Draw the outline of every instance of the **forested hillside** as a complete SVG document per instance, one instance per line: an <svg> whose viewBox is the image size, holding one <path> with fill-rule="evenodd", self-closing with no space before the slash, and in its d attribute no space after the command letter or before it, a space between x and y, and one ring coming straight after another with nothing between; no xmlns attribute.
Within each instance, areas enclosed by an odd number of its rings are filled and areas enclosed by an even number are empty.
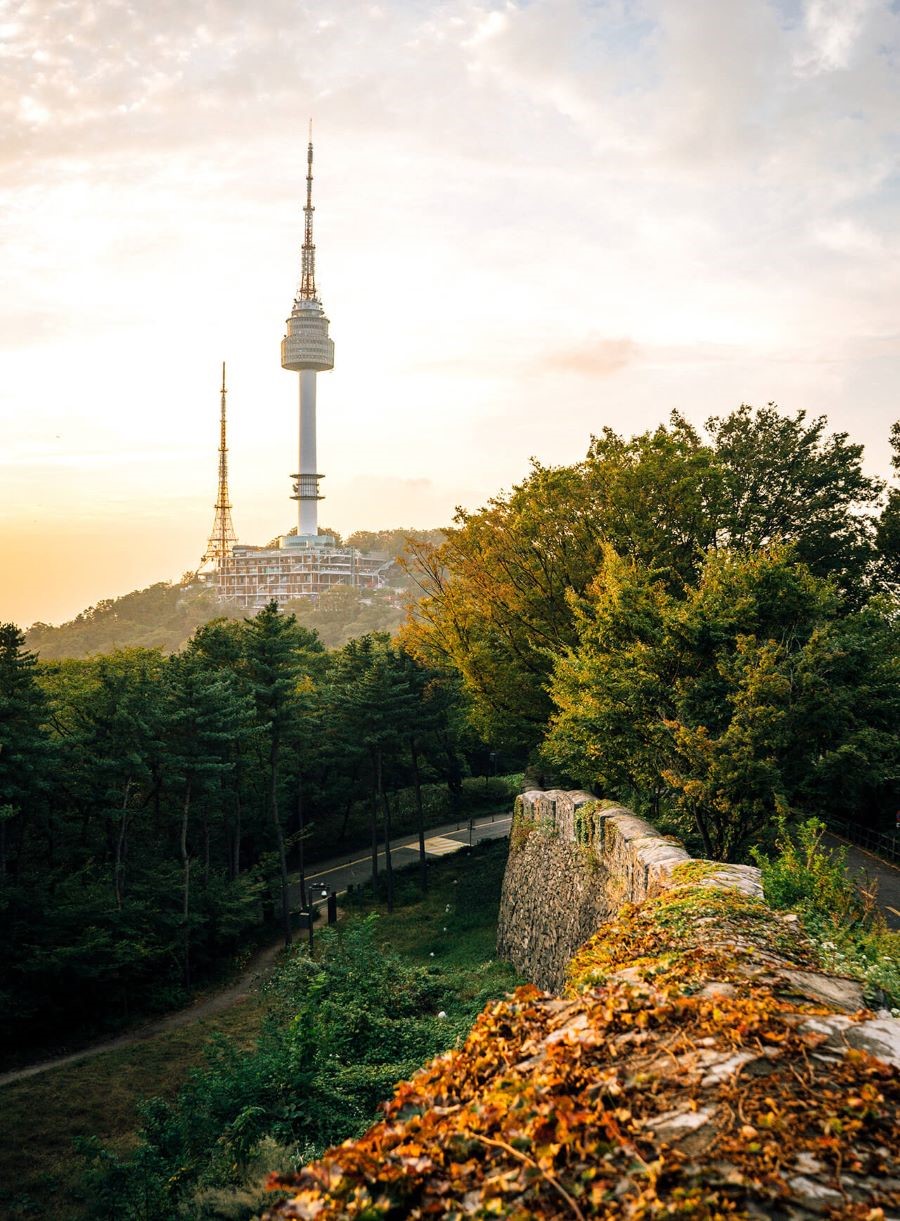
<svg viewBox="0 0 900 1221"><path fill-rule="evenodd" d="M162 582L117 598L102 600L60 627L37 622L26 633L27 644L45 660L87 657L127 647L157 648L168 654L182 648L196 628L216 617L241 618L248 612L231 602L218 599L212 590L189 573L178 583ZM303 626L318 633L326 647L338 648L352 638L374 631L394 632L402 622L409 581L398 564L390 575L387 589L369 593L338 585L315 602L301 599L289 607ZM357 531L343 541L343 545L400 559L411 538L421 545L435 545L443 538L443 531L407 529Z"/></svg>
<svg viewBox="0 0 900 1221"><path fill-rule="evenodd" d="M40 1046L75 1041L86 1033L182 1002L195 981L207 979L251 939L280 930L289 941L288 871L302 869L303 855L390 839L399 819L409 826L464 812L469 765L486 766L488 754L467 729L456 683L421 665L382 634L369 634L329 654L319 638L271 603L251 620L216 620L198 629L183 649L166 657L159 650L129 649L86 660L39 663L14 624L0 626L0 930L5 949L0 972L0 1043L7 1061ZM433 785L443 786L448 800L435 804ZM388 867L384 891L391 906L393 881Z"/></svg>

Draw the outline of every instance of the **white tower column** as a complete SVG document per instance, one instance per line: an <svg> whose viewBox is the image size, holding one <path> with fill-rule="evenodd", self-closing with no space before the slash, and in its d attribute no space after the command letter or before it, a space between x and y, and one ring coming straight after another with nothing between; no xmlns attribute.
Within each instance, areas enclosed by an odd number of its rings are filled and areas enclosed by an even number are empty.
<svg viewBox="0 0 900 1221"><path fill-rule="evenodd" d="M299 460L298 464L300 489L309 488L308 496L298 498L298 534L302 536L316 536L318 529L318 480L316 446L316 391L317 375L315 370L302 369L299 378Z"/></svg>

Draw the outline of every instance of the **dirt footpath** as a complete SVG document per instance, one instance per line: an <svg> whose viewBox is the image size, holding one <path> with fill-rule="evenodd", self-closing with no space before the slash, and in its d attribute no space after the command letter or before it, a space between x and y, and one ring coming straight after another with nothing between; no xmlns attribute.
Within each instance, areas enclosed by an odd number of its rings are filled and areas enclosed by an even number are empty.
<svg viewBox="0 0 900 1221"><path fill-rule="evenodd" d="M280 941L259 951L252 957L245 971L233 984L221 991L200 999L186 1008L176 1011L109 1040L86 1047L76 1052L45 1060L0 1075L0 1087L47 1071L152 1039L164 1033L223 1012L246 998L252 989L267 975L284 944Z"/></svg>

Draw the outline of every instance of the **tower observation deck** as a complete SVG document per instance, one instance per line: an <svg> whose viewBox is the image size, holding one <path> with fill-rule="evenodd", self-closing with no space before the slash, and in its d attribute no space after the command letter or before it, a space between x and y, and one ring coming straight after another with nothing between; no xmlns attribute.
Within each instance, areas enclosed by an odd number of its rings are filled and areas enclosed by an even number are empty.
<svg viewBox="0 0 900 1221"><path fill-rule="evenodd" d="M318 501L322 499L318 482L324 477L317 470L316 433L316 373L332 370L334 363L334 345L329 336L329 323L317 293L315 277L315 246L313 240L313 218L312 189L313 146L310 132L307 154L306 204L304 210L304 241L301 253L301 277L281 345L281 364L284 369L299 373L299 444L298 471L291 476L294 482L292 499L298 501L298 543L315 546L318 540Z"/></svg>

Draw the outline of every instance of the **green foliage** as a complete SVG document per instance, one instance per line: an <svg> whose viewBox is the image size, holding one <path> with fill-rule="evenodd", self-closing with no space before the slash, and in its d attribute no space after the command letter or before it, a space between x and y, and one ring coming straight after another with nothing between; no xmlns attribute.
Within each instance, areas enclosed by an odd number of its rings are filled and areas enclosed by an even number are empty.
<svg viewBox="0 0 900 1221"><path fill-rule="evenodd" d="M860 446L849 444L845 434L827 435L824 418L786 417L771 406L756 411L748 407L709 421L706 441L676 412L669 424L627 440L607 429L594 440L583 463L553 470L535 463L527 480L476 513L459 512L444 544L415 549L425 595L403 637L414 653L431 665L458 672L472 708L473 724L490 740L532 747L541 739L551 709L546 689L555 659L576 644L574 607L602 566L605 546L646 572L667 596L680 597L697 582L707 552L718 549L754 549L787 542L815 576L830 576L853 606L863 602L874 559L872 514L881 484L862 475Z"/></svg>
<svg viewBox="0 0 900 1221"><path fill-rule="evenodd" d="M365 553L380 553L396 560L405 554L410 544L423 542L440 543L445 533L440 529L392 528L378 531L360 530L354 532L345 539L345 546L356 548Z"/></svg>
<svg viewBox="0 0 900 1221"><path fill-rule="evenodd" d="M41 623L34 623L27 633L28 645L37 651L43 661L88 657L134 647L157 649L167 653L180 649L199 626L215 617L228 616L239 618L244 612L234 604L220 601L213 591L201 585L162 582L119 598L105 599L82 612L73 620L58 626Z"/></svg>
<svg viewBox="0 0 900 1221"><path fill-rule="evenodd" d="M767 547L774 543L792 544L796 555L817 576L832 578L854 605L861 604L865 578L874 558L872 516L882 488L881 481L864 476L861 465L863 445L849 443L847 433L827 434L827 420L823 415L808 421L803 410L790 418L771 405L756 410L744 405L728 416L707 421L721 475L719 496L720 544L747 550Z"/></svg>
<svg viewBox="0 0 900 1221"><path fill-rule="evenodd" d="M325 646L331 649L340 648L350 640L375 632L395 633L405 617L402 596L393 588L372 591L355 589L345 585L336 585L325 591L314 601L310 599L297 599L287 604L285 609L296 616L302 626L317 633Z"/></svg>
<svg viewBox="0 0 900 1221"><path fill-rule="evenodd" d="M771 857L758 847L752 849L753 860L760 867L767 902L775 908L795 910L801 907L818 911L820 915L833 917L838 923L858 924L864 919L865 909L861 896L847 874L845 849L827 850L821 841L826 829L820 820L811 818L799 824L792 832L785 816L781 814L776 821L776 855Z"/></svg>
<svg viewBox="0 0 900 1221"><path fill-rule="evenodd" d="M900 487L889 488L886 502L878 522L876 541L880 558L882 578L885 584L895 595L900 593ZM895 422L891 428L890 439L892 451L892 463L895 479L900 476L900 422Z"/></svg>
<svg viewBox="0 0 900 1221"><path fill-rule="evenodd" d="M410 892L411 909L393 926L371 911L340 929L322 930L315 959L303 947L289 950L264 990L269 1014L255 1049L248 1052L221 1038L210 1045L205 1066L194 1072L173 1103L154 1099L141 1106L142 1127L137 1147L124 1157L89 1141L82 1144L90 1166L84 1189L94 1217L116 1216L128 1221L218 1216L213 1209L226 1205L237 1218L250 1216L259 1199L244 1186L258 1174L260 1159L277 1159L282 1170L367 1127L396 1081L464 1036L480 1007L513 979L507 968L486 975L482 955L492 943L504 853L503 843L490 845L473 856L470 870L460 879L448 861L427 905ZM447 947L434 963L430 944ZM451 928L439 933L438 919Z"/></svg>
<svg viewBox="0 0 900 1221"><path fill-rule="evenodd" d="M817 943L824 966L839 973L851 975L864 981L870 1001L877 1006L886 1004L900 1010L900 933L888 931L870 896L862 894L847 872L845 848L830 849L822 843L826 827L819 819L808 819L791 829L783 816L777 820L776 853L770 856L757 847L752 850L753 859L761 870L766 901L773 907L797 912L808 935Z"/></svg>
<svg viewBox="0 0 900 1221"><path fill-rule="evenodd" d="M606 549L599 572L583 599L571 599L578 639L557 662L551 692L557 706L545 747L548 758L574 776L634 802L653 816L666 811L693 827L707 856L738 860L748 842L764 829L780 805L851 814L863 799L872 810L893 809L900 690L900 638L889 610L873 604L856 614L844 614L835 591L782 547L748 553L710 552L695 585L676 597L649 570Z"/></svg>
<svg viewBox="0 0 900 1221"><path fill-rule="evenodd" d="M0 624L0 802L3 812L0 822L0 882L15 864L30 823L42 814L41 799L45 797L48 788L44 771L53 760L46 730L47 705L46 698L37 681L37 661L34 653L26 649L24 636L14 624Z"/></svg>

